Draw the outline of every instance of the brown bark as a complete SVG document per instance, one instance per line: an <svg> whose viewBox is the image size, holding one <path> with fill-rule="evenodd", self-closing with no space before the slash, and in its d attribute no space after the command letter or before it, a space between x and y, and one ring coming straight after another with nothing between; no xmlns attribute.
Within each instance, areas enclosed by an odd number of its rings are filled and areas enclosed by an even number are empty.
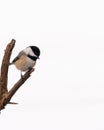
<svg viewBox="0 0 104 130"><path fill-rule="evenodd" d="M31 74L34 70L35 69L31 69L26 72L16 84L13 84L15 85L11 88L12 89L8 91L7 87L8 81L8 71L9 67L10 59L12 53L13 47L14 49L15 43L16 42L13 38L10 43L7 45L4 55L2 62L1 68L0 83L0 111L5 108L6 105L9 104L17 104L15 103L10 102L11 99L16 92L21 86L30 76Z"/></svg>
<svg viewBox="0 0 104 130"><path fill-rule="evenodd" d="M7 45L4 56L2 62L1 69L0 82L0 97L3 93L7 92L7 88L8 76L8 72L9 62L12 50L15 44L15 40L13 38L12 41Z"/></svg>

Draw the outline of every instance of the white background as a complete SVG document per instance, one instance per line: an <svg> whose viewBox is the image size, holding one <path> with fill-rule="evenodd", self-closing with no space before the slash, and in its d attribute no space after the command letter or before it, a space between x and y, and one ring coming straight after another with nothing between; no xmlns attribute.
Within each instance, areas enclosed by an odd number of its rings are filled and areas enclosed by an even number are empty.
<svg viewBox="0 0 104 130"><path fill-rule="evenodd" d="M13 98L12 101L20 103L17 105L10 105L6 106L6 109L1 112L0 119L0 129L7 130L7 129L14 130L82 130L104 130L104 5L103 0L16 0L1 0L0 3L0 62L2 61L2 57L6 46L11 40L13 38L17 41L11 57L11 60L17 55L19 51L30 45L36 45L41 49L41 53L40 60L37 61L36 70L26 82L18 91ZM20 78L20 73L13 65L9 69L9 82L8 84L9 90L15 82Z"/></svg>

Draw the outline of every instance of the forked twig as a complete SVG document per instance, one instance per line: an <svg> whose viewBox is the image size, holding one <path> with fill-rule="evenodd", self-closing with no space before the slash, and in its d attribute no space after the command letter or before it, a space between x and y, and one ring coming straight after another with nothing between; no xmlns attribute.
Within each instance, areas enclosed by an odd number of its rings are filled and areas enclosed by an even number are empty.
<svg viewBox="0 0 104 130"><path fill-rule="evenodd" d="M34 70L33 68L28 70L21 78L21 79L17 81L11 89L11 90L8 91L7 87L8 81L8 71L10 60L10 56L11 58L12 51L15 45L15 41L16 42L13 38L10 43L7 45L4 55L2 62L1 69L0 84L0 111L5 108L6 105L9 104L16 104L18 103L14 103L10 102L11 99L16 92L22 85L30 76L31 74Z"/></svg>

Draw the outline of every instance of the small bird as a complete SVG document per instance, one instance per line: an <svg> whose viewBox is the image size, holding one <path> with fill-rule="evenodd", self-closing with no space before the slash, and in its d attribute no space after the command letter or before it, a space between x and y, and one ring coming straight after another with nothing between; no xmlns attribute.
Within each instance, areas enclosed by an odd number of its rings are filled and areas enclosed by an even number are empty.
<svg viewBox="0 0 104 130"><path fill-rule="evenodd" d="M10 64L10 65L13 64L15 65L17 69L21 71L21 76L22 78L22 73L23 71L27 71L29 69L34 67L36 63L37 59L39 59L40 53L40 49L36 46L29 46L27 47L18 54Z"/></svg>

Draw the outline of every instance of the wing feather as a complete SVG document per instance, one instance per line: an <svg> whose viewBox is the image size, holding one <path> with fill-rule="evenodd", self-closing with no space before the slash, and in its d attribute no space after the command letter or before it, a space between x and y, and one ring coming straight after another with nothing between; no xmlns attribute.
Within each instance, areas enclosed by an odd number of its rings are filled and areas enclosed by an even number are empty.
<svg viewBox="0 0 104 130"><path fill-rule="evenodd" d="M21 51L13 60L11 64L15 63L18 59L21 59L19 58L23 55L27 55L23 52L25 51Z"/></svg>

